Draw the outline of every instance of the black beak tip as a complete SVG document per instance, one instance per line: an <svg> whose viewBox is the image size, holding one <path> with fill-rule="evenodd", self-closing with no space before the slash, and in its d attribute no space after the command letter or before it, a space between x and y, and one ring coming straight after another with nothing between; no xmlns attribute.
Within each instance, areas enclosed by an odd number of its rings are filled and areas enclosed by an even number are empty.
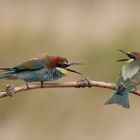
<svg viewBox="0 0 140 140"><path fill-rule="evenodd" d="M121 49L117 49L117 51L123 51Z"/></svg>
<svg viewBox="0 0 140 140"><path fill-rule="evenodd" d="M120 62L120 60L116 60L115 62Z"/></svg>
<svg viewBox="0 0 140 140"><path fill-rule="evenodd" d="M122 53L127 54L127 52L123 50L119 49L117 50Z"/></svg>
<svg viewBox="0 0 140 140"><path fill-rule="evenodd" d="M67 68L66 70L70 72L77 73L75 74L83 75L81 73L74 70L70 69Z"/></svg>
<svg viewBox="0 0 140 140"><path fill-rule="evenodd" d="M122 60L117 60L114 62L122 62Z"/></svg>
<svg viewBox="0 0 140 140"><path fill-rule="evenodd" d="M83 63L70 63L69 66L76 65L83 65Z"/></svg>
<svg viewBox="0 0 140 140"><path fill-rule="evenodd" d="M122 59L115 61L118 62L122 62L130 60L126 58L127 59Z"/></svg>

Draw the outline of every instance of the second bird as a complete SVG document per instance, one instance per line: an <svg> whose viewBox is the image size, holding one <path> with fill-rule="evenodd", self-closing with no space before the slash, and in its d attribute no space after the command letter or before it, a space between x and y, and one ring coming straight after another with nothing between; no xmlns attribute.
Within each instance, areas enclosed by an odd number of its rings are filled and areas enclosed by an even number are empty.
<svg viewBox="0 0 140 140"><path fill-rule="evenodd" d="M114 94L113 95L105 104L114 104L112 103L118 104L124 107L124 108L128 108L130 107L129 103L129 99L128 94L131 90L135 89L136 87L140 82L140 53L138 52L132 52L132 53L121 50L118 50L121 52L127 55L129 57L125 59L118 60L118 62L126 61L127 63L123 65L118 78L117 84L117 88Z"/></svg>

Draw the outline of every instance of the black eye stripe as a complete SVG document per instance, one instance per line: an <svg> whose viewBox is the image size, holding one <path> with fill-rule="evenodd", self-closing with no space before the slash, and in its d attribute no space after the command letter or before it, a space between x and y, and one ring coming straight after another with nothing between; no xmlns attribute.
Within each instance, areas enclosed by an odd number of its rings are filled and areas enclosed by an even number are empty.
<svg viewBox="0 0 140 140"><path fill-rule="evenodd" d="M136 60L136 58L137 57L133 56L133 59Z"/></svg>
<svg viewBox="0 0 140 140"><path fill-rule="evenodd" d="M68 64L57 64L57 66L55 67L65 68L69 66Z"/></svg>
<svg viewBox="0 0 140 140"><path fill-rule="evenodd" d="M131 57L129 58L136 59L135 56L131 55Z"/></svg>
<svg viewBox="0 0 140 140"><path fill-rule="evenodd" d="M129 58L134 59L135 61L136 57L133 55L129 54L127 54Z"/></svg>

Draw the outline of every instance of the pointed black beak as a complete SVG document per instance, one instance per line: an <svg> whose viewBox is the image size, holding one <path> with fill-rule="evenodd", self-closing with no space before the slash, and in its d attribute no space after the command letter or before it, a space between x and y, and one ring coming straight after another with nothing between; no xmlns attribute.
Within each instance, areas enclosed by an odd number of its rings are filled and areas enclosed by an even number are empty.
<svg viewBox="0 0 140 140"><path fill-rule="evenodd" d="M115 61L118 62L122 62L130 60L127 58L126 59L122 59Z"/></svg>
<svg viewBox="0 0 140 140"><path fill-rule="evenodd" d="M117 62L122 62L127 61L131 59L135 59L135 57L130 53L120 49L117 50L124 54L128 56L130 58L126 58L115 61Z"/></svg>
<svg viewBox="0 0 140 140"><path fill-rule="evenodd" d="M66 69L67 67L75 65L82 65L82 63L67 63L69 64L65 63L67 64L58 64L57 67L64 68Z"/></svg>
<svg viewBox="0 0 140 140"><path fill-rule="evenodd" d="M118 50L118 51L124 54L129 55L131 54L123 50L119 49Z"/></svg>
<svg viewBox="0 0 140 140"><path fill-rule="evenodd" d="M65 69L70 72L76 73L82 75L81 73L74 70L68 68L69 66L78 65L82 65L82 63L65 63L61 64L58 64L57 67Z"/></svg>
<svg viewBox="0 0 140 140"><path fill-rule="evenodd" d="M84 65L81 63L70 63L69 66L76 65Z"/></svg>
<svg viewBox="0 0 140 140"><path fill-rule="evenodd" d="M82 65L82 63L69 63L71 64L67 64L67 66L65 68L67 71L75 73L82 75L81 73L71 69L67 68L67 67L75 65Z"/></svg>
<svg viewBox="0 0 140 140"><path fill-rule="evenodd" d="M82 75L81 73L71 69L66 68L67 71L72 72L77 74Z"/></svg>

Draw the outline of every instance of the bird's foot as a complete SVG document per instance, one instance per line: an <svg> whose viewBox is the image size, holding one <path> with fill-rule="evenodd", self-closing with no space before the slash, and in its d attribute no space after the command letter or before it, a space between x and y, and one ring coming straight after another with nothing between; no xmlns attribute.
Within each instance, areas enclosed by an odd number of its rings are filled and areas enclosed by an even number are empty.
<svg viewBox="0 0 140 140"><path fill-rule="evenodd" d="M138 87L135 87L134 89L135 91L139 90Z"/></svg>
<svg viewBox="0 0 140 140"><path fill-rule="evenodd" d="M77 82L78 84L79 85L75 86L77 88L81 88L82 86L82 88L87 87L92 87L92 85L90 80L87 76L86 78L81 80Z"/></svg>
<svg viewBox="0 0 140 140"><path fill-rule="evenodd" d="M26 82L25 85L25 90L29 90L30 88L28 82Z"/></svg>
<svg viewBox="0 0 140 140"><path fill-rule="evenodd" d="M44 83L45 82L41 81L41 88L44 88Z"/></svg>
<svg viewBox="0 0 140 140"><path fill-rule="evenodd" d="M11 97L12 98L15 93L15 90L13 89L15 89L13 84L10 85L6 84L5 93L6 95Z"/></svg>

